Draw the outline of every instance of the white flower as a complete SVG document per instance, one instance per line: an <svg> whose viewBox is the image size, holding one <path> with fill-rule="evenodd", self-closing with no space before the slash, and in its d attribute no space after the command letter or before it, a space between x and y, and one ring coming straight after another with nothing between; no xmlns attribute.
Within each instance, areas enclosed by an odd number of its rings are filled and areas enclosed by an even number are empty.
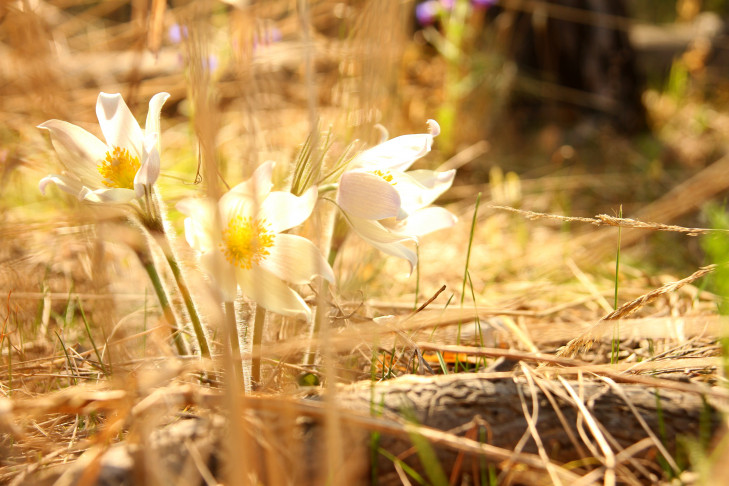
<svg viewBox="0 0 729 486"><path fill-rule="evenodd" d="M80 127L64 121L51 119L38 126L50 132L52 143L64 168L60 175L52 174L40 180L39 188L43 194L48 184L53 182L61 189L83 200L94 202L125 203L144 195L157 180L160 170L159 142L160 120L160 110L170 94L158 93L150 100L145 129L142 130L120 94L109 94L101 92L97 100L96 112L106 143Z"/></svg>
<svg viewBox="0 0 729 486"><path fill-rule="evenodd" d="M350 163L347 171L343 173L340 180L336 199L339 206L355 232L366 241L385 253L408 260L412 267L418 261L415 253L403 244L408 241L416 241L418 237L434 231L452 226L456 221L456 217L444 208L428 206L450 187L455 176L455 170L440 172L429 170L406 171L414 162L429 152L434 138L441 131L435 120L428 120L429 133L400 136L386 141L357 155Z"/></svg>
<svg viewBox="0 0 729 486"><path fill-rule="evenodd" d="M317 275L334 282L333 271L314 244L302 237L280 232L299 225L309 217L317 200L317 187L312 187L299 197L287 192L271 191L272 162L266 162L258 168L250 179L239 184L223 195L216 205L205 199L186 199L177 204L178 209L188 216L185 220L185 232L188 243L201 253L200 262L204 270L214 279L226 302L235 299L237 287L249 298L268 310L284 315L303 315L307 320L311 320L311 311L302 298L283 281L298 284L308 283Z"/></svg>

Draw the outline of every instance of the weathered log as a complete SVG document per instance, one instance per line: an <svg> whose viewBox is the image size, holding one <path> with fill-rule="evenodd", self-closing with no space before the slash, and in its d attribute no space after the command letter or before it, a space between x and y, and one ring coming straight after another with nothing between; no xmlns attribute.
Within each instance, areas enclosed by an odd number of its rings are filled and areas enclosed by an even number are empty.
<svg viewBox="0 0 729 486"><path fill-rule="evenodd" d="M600 381L566 382L517 378L490 379L484 375L463 373L444 376L410 376L377 384L363 383L338 388L334 399L339 423L340 459L344 462L338 473L336 484L368 484L375 470L379 484L400 484L393 462L380 451L402 457L404 462L424 476L425 470L417 453L404 454L420 436L429 442L446 477L456 470L462 478L479 470L479 455L502 470L510 455L519 468L549 479L524 412L530 416L545 453L554 464L594 457L606 464L586 419L567 389L571 387L578 395L615 456L623 449L643 441L639 455L655 463L657 447L650 443L651 432L673 457L679 437L700 437L703 425L712 432L719 424L719 414L698 394L664 389L660 391L634 384L613 385ZM325 417L329 411L326 396L318 394L314 398L292 401L274 397L246 398L245 424L247 439L240 443L252 445L247 451L236 449L232 461L226 459L226 434L236 436L233 428L218 414L184 420L154 431L142 444L118 444L100 458L97 485L138 484L140 476L154 474L153 481L204 485L199 465L205 463L211 475L222 481L226 464L235 467L242 463L242 455L261 458L256 470L261 484L320 484L332 459L326 449ZM93 462L87 459L69 468L55 484L75 485ZM620 464L627 459L619 455L616 467L626 469L644 481L656 481L658 468ZM379 435L376 468L370 462L373 432ZM578 474L562 469L556 473L576 478ZM276 454L275 460L263 460L266 454Z"/></svg>
<svg viewBox="0 0 729 486"><path fill-rule="evenodd" d="M578 427L587 428L576 405L559 382L547 381L531 386L525 381L483 379L477 375L458 374L434 377L409 377L379 384L371 399L369 387L358 385L341 394L339 403L359 410L368 409L370 402L381 407L383 413L409 417L420 424L442 430L454 430L471 423L476 427L475 417L479 417L486 424L490 444L511 451L529 431L522 400L528 413L534 414L533 399L538 407L536 430L551 460L563 463L579 459L579 448L588 448L583 444L573 443L565 429L565 423L575 437L580 437ZM649 436L619 390L635 408L651 431L658 437L661 427L665 432L662 439L669 452L674 453L678 436L699 437L702 412L709 410L700 396L668 390L656 390L637 385L620 385L616 389L603 382L587 382L580 384L572 382L571 386L580 393L587 408L601 426L605 435L611 435L623 449ZM413 446L406 438L383 435L380 446L397 455ZM458 452L437 446L439 460L447 474L453 469ZM393 478L393 463L380 456L378 466L382 479ZM537 453L537 446L531 436L522 449L525 453ZM718 423L719 416L713 411L706 416L713 429ZM416 455L406 461L418 470L423 470ZM547 393L551 395L556 408L550 402ZM387 479L379 484L390 484ZM588 431L589 440L595 440ZM463 466L467 472L472 468Z"/></svg>

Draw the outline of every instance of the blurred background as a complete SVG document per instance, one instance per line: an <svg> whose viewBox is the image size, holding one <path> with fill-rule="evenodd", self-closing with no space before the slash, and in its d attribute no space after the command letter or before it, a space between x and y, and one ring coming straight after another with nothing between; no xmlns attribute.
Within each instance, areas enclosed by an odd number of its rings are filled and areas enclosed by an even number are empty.
<svg viewBox="0 0 729 486"><path fill-rule="evenodd" d="M37 293L48 285L66 293L70 287L108 288L93 282L105 274L109 245L100 246L85 224L101 216L58 191L45 198L35 189L40 178L59 169L45 134L35 126L52 117L73 122L99 135L94 106L99 91L122 93L134 114L144 114L149 97L162 90L171 93L162 113L162 193L172 211L171 220L180 227L174 203L207 187L201 169L207 159L216 165L224 184L232 185L250 174L256 165L272 158L283 175L309 133L317 127L331 131L331 158L336 158L352 141L363 147L380 139L379 123L393 136L424 131L427 118L437 119L443 130L424 166L459 168L458 182L444 198L469 219L476 193L483 192L484 202L572 216L618 215L663 223L703 226L720 225L729 176L721 164L727 149L729 86L729 41L726 0L553 0L442 0L421 2L300 0L166 2L159 0L17 0L0 4L0 211L4 273L8 288ZM492 267L483 282L513 278L514 269L539 258L545 242L523 233L523 225L503 216L489 220L485 254ZM624 243L634 248L634 259L648 269L686 271L707 262L700 241L666 233L644 233ZM556 235L568 230L576 251L593 253L595 262L614 253L615 232L597 237L590 226L551 225ZM352 292L378 273L354 278ZM555 248L566 243L556 236ZM435 276L442 270L431 262Z"/></svg>
<svg viewBox="0 0 729 486"><path fill-rule="evenodd" d="M427 118L437 119L443 131L423 166L459 168L458 181L444 198L465 220L460 230L437 240L446 246L423 254L424 293L440 287L439 277L455 272L441 256L462 253L476 194L483 193L483 203L572 216L616 215L685 226L721 227L729 173L726 155L729 129L729 40L726 27L729 5L723 0L554 0L443 0L419 2L372 0L161 1L19 0L0 4L0 246L3 286L28 299L18 310L38 320L36 303L51 291L60 293L58 313L65 309L62 295L70 290L138 295L138 284L113 278L115 272L133 271L137 262L107 239L101 242L88 224L104 216L57 191L43 198L37 190L39 179L59 169L47 137L35 126L52 117L73 122L99 135L94 107L99 91L122 94L134 113L141 117L151 96L163 90L172 94L162 111L162 193L178 231L181 221L173 206L182 197L200 194L211 180L200 170L207 160L214 163L224 184L236 184L264 160L277 160L281 179L309 133L316 128L331 132L330 157L337 158L349 143L376 144L384 125L392 136L425 131ZM474 275L477 290L494 291L493 283L536 279L555 253L595 262L615 257L616 233L559 221L539 228L525 225L522 217L489 212L482 213L481 272ZM645 233L624 236L623 245L632 249L626 260L639 266L634 274L690 271L709 261L699 240L673 233ZM352 296L384 270L354 251L338 264L341 292ZM412 294L412 282L393 280L368 288L368 296Z"/></svg>

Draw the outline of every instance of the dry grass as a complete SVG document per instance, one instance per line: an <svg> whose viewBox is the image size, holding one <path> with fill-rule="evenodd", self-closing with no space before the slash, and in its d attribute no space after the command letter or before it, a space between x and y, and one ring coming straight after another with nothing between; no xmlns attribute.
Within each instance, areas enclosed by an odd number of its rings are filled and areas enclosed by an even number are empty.
<svg viewBox="0 0 729 486"><path fill-rule="evenodd" d="M677 234L670 244L684 248L714 230L698 226L695 210L729 188L726 156L697 169L695 156L666 190L666 177L631 173L592 174L582 167L570 173L545 163L548 173L518 177L503 173L490 155L498 142L472 137L479 120L465 118L460 150L448 154L435 151L423 164L448 168L483 165L492 168L490 182L464 176L444 199L460 219L455 228L425 237L421 243L418 289L404 262L384 257L352 237L343 241L335 267L338 283L322 296L319 288L302 289L311 305L331 308L321 335L309 339L303 322L270 316L263 346L245 355L263 357L264 382L256 392L242 396L229 387L221 312L182 237L175 244L210 329L215 358L177 357L147 279L130 248L130 237L109 212L80 204L55 190L44 198L36 190L38 179L57 170L57 162L37 124L51 118L69 120L97 133L93 108L98 91L122 93L135 114L156 91L171 93L162 116L163 171L159 187L169 209L185 195L219 194L248 175L263 160L276 159L281 183L296 152L316 123L333 129L332 160L353 140L376 142L378 122L395 134L419 132L442 101L443 64L408 39L409 13L393 1L265 1L242 8L215 2L72 1L4 2L0 8L0 183L0 482L6 484L95 484L96 474L109 475L107 459L124 450L127 481L186 484L360 484L390 467L380 484L440 483L438 473L427 469L428 457L451 468L442 472L448 484L480 484L484 478L503 484L649 484L679 478L688 484L729 476L721 467L726 455L722 424L677 452L676 440L631 403L630 386L656 390L692 405L700 396L722 411L728 400L722 344L728 324L716 309L721 298L704 289L702 279L716 267L704 266L686 278L693 260L662 269L644 262L677 248L660 246L649 236L659 231ZM377 412L376 394L412 381L413 395L447 374L497 383L508 381L520 386L512 404L524 418L524 429L508 448L489 434L499 420L473 414L451 429L408 419L408 410ZM643 438L627 445L615 424L602 424L593 406L600 396L583 394L592 384L624 400L628 417L637 417ZM670 110L659 93L645 97L659 133L699 103L688 100ZM375 435L406 441L410 450L369 455ZM342 406L353 390L372 390L371 409ZM563 216L611 211L620 203L632 208L631 218ZM618 309L613 308L618 227L622 229ZM632 184L659 186L662 196L642 201ZM166 35L173 23L186 27L188 36L176 45ZM619 195L610 209L589 198L595 191ZM567 457L543 426L560 431L573 456ZM717 132L727 123L719 113L703 118ZM311 348L321 350L315 365L302 365L302 356ZM712 141L703 153L721 152L727 141L725 135ZM296 381L307 374L317 375L323 387L303 386ZM476 194L482 192L482 203L469 241ZM239 320L250 319L250 305L238 301ZM170 210L171 225L181 234L180 214ZM611 364L611 344L620 341L616 363ZM463 284L469 245L468 285ZM213 55L217 68L205 69Z"/></svg>

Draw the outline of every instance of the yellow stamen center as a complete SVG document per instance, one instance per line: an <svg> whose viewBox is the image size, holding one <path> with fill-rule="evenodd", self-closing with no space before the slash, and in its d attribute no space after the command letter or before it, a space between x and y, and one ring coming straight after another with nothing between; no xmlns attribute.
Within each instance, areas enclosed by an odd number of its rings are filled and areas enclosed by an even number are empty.
<svg viewBox="0 0 729 486"><path fill-rule="evenodd" d="M223 232L223 241L220 246L228 262L243 269L249 270L253 264L259 264L270 254L268 250L273 244L274 234L269 231L266 219L255 219L238 215L231 218L226 228Z"/></svg>
<svg viewBox="0 0 729 486"><path fill-rule="evenodd" d="M394 186L394 185L398 184L396 182L392 182L393 178L392 174L388 171L375 170L374 169L373 174L378 176L382 178L384 180Z"/></svg>
<svg viewBox="0 0 729 486"><path fill-rule="evenodd" d="M114 147L106 153L105 159L101 161L98 170L103 179L102 182L107 188L117 188L134 189L134 179L136 174L140 167L140 163L138 157L132 156L126 148Z"/></svg>

